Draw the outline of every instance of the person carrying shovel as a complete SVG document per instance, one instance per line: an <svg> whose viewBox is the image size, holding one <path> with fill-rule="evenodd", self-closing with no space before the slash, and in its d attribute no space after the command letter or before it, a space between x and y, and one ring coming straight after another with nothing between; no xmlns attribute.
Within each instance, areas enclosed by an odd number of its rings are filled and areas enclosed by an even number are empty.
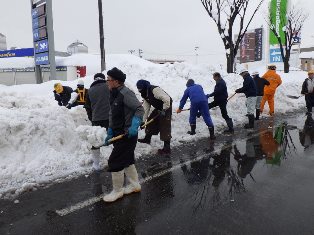
<svg viewBox="0 0 314 235"><path fill-rule="evenodd" d="M209 112L208 105L208 101L206 96L204 93L202 86L195 83L193 79L189 79L186 84L187 89L186 89L182 98L180 102L180 105L176 112L177 113L181 113L186 102L188 98L189 98L191 102L190 115L189 121L190 123L191 131L186 132L191 135L195 135L196 134L195 129L196 131L196 119L198 111L200 112L208 128L210 134L210 138L211 140L215 139L214 130L214 126Z"/></svg>
<svg viewBox="0 0 314 235"><path fill-rule="evenodd" d="M226 134L230 134L234 133L233 123L232 119L228 116L227 107L227 102L228 96L227 87L225 82L221 76L220 73L216 72L213 74L213 78L216 82L216 84L214 90L211 94L207 95L207 97L214 97L214 101L208 104L209 109L211 109L217 106L220 108L221 114L222 116L225 120L228 127L229 128L223 132Z"/></svg>
<svg viewBox="0 0 314 235"><path fill-rule="evenodd" d="M138 135L138 130L142 121L144 110L141 104L132 91L124 85L127 76L120 70L115 67L107 72L107 81L110 92L110 101L109 124L107 135L103 144L107 145L111 142L112 138L116 137L120 135L124 135L123 138L113 142L113 149L108 161L109 172L111 172L112 178L113 189L111 193L104 196L103 200L106 202L112 202L128 194L141 191L141 186L139 183L138 174L134 164L135 160L134 151L136 147ZM129 183L124 189L124 173Z"/></svg>
<svg viewBox="0 0 314 235"><path fill-rule="evenodd" d="M308 72L308 78L306 78L304 82L303 82L301 94L306 96L305 97L305 98L307 110L308 113L312 113L312 108L314 105L314 70L312 70Z"/></svg>
<svg viewBox="0 0 314 235"><path fill-rule="evenodd" d="M164 142L164 147L158 150L158 154L170 154L171 152L170 144L171 136L171 128L172 106L172 99L164 90L157 86L151 85L149 81L143 80L139 80L136 85L139 92L144 100L143 106L145 113L143 119L147 125L145 130L146 136L142 139L138 139L138 142L143 143L150 144L152 136L157 135L160 131L160 140ZM148 117L150 111L152 105L154 109Z"/></svg>

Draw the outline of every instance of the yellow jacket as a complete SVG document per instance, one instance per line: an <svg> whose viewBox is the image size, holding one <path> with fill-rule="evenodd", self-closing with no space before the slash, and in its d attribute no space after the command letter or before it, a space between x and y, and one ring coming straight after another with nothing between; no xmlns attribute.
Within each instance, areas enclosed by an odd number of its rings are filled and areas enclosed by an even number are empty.
<svg viewBox="0 0 314 235"><path fill-rule="evenodd" d="M262 77L269 81L270 85L264 87L264 94L269 95L274 95L277 88L278 87L280 86L282 82L281 77L277 74L275 70L268 70Z"/></svg>

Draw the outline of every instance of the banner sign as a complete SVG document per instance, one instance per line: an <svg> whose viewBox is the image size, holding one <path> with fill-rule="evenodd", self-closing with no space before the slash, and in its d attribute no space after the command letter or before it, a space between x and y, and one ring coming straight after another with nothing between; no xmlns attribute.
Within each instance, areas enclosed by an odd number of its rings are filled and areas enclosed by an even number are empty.
<svg viewBox="0 0 314 235"><path fill-rule="evenodd" d="M285 35L283 29L287 22L286 16L287 12L287 10L288 0L271 0L270 11L270 23L274 28L277 33L281 39L283 45L285 45L286 41L285 40ZM279 43L278 40L275 35L272 31L272 29L270 29L270 33L269 44L272 45L276 45Z"/></svg>
<svg viewBox="0 0 314 235"><path fill-rule="evenodd" d="M263 58L263 28L257 28L257 29L249 31L244 35L240 45L240 63L244 63L257 61L261 61Z"/></svg>
<svg viewBox="0 0 314 235"><path fill-rule="evenodd" d="M10 50L0 51L0 58L4 58L17 57L33 57L34 55L34 49L32 48L23 48L25 49L20 49Z"/></svg>
<svg viewBox="0 0 314 235"><path fill-rule="evenodd" d="M29 67L25 68L6 68L0 69L0 73L13 72L35 72L35 68L33 67ZM56 69L56 71L67 71L67 66L57 66ZM42 67L42 71L45 72L50 72L50 67Z"/></svg>
<svg viewBox="0 0 314 235"><path fill-rule="evenodd" d="M255 61L261 61L263 58L263 28L259 28L255 29Z"/></svg>

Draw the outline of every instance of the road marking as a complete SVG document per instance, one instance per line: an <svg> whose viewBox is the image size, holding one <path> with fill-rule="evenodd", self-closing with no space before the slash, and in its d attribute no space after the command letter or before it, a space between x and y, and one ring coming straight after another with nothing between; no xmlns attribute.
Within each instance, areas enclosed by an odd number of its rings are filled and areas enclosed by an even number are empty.
<svg viewBox="0 0 314 235"><path fill-rule="evenodd" d="M79 210L92 205L100 201L102 201L103 197L108 193L97 196L91 198L68 207L60 210L56 210L56 212L59 216L63 216L62 217ZM185 165L199 161L203 159L209 155L204 154L203 155L176 165L168 169L166 169L151 176L149 176L141 180L140 179L140 184L143 184L151 181L156 178L160 177L178 169ZM227 148L233 145L231 144L227 145L224 145L222 148L209 153L212 154L218 154L224 148ZM260 135L261 134L266 132L270 130L266 130L257 133L248 137L248 138L241 140L247 140Z"/></svg>

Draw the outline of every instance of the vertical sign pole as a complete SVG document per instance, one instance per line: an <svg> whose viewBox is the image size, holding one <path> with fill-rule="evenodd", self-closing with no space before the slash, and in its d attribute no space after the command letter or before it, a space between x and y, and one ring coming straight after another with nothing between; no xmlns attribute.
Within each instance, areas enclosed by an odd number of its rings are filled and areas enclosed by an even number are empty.
<svg viewBox="0 0 314 235"><path fill-rule="evenodd" d="M50 72L50 76L49 80L56 80L56 70L55 55L54 36L53 23L52 4L52 0L46 0L46 7L47 25L48 40L49 50L49 56Z"/></svg>
<svg viewBox="0 0 314 235"><path fill-rule="evenodd" d="M36 62L35 65L35 71L36 83L38 84L43 83L43 79L41 73L41 69L40 65L36 65ZM33 39L34 55L34 61L35 59L35 42ZM33 8L33 2L34 1L30 0L31 6L31 12Z"/></svg>

